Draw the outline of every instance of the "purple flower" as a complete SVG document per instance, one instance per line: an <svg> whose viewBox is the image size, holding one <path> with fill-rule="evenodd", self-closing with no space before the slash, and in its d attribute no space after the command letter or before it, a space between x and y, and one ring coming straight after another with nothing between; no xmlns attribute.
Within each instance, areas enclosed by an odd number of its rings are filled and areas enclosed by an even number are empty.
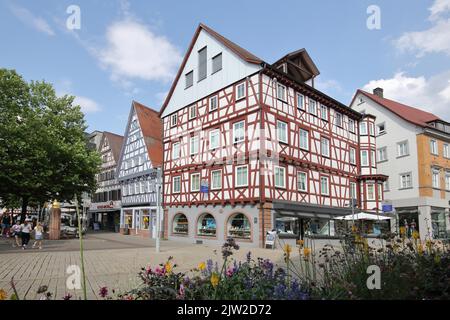
<svg viewBox="0 0 450 320"><path fill-rule="evenodd" d="M99 295L103 298L106 298L108 295L108 291L107 287L101 287L99 291Z"/></svg>
<svg viewBox="0 0 450 320"><path fill-rule="evenodd" d="M230 268L226 271L226 276L231 277L234 273L234 269Z"/></svg>
<svg viewBox="0 0 450 320"><path fill-rule="evenodd" d="M248 264L249 263L251 262L251 252L249 251L246 256L246 260Z"/></svg>
<svg viewBox="0 0 450 320"><path fill-rule="evenodd" d="M214 264L212 260L213 259L208 259L207 262L207 270L209 275L213 270L213 266Z"/></svg>
<svg viewBox="0 0 450 320"><path fill-rule="evenodd" d="M71 299L73 296L69 293L68 293L61 299L66 300L71 300Z"/></svg>

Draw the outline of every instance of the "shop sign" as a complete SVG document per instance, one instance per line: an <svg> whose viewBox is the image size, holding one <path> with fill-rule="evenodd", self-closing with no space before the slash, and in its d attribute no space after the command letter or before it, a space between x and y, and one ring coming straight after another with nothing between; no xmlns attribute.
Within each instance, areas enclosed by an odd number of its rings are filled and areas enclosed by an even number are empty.
<svg viewBox="0 0 450 320"><path fill-rule="evenodd" d="M202 193L208 193L209 191L209 186L208 181L204 180L202 182L201 180L200 191Z"/></svg>
<svg viewBox="0 0 450 320"><path fill-rule="evenodd" d="M277 231L271 231L267 233L265 241L265 246L267 249L267 246L271 246L272 250L273 249L275 248L276 232Z"/></svg>
<svg viewBox="0 0 450 320"><path fill-rule="evenodd" d="M392 212L393 210L393 205L391 204L383 204L382 207L382 211L385 212Z"/></svg>

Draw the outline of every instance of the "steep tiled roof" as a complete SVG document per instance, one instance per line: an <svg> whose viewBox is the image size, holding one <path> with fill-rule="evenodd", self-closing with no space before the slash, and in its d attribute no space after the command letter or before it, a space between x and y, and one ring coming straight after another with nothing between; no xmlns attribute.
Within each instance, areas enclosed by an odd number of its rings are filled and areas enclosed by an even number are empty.
<svg viewBox="0 0 450 320"><path fill-rule="evenodd" d="M189 56L199 35L202 29L208 33L225 46L244 60L249 63L256 64L260 64L264 62L264 61L221 35L204 24L200 23L196 30L186 53L176 76L163 105L159 114L161 115L164 111L175 89L176 85L187 62Z"/></svg>
<svg viewBox="0 0 450 320"><path fill-rule="evenodd" d="M106 132L102 133L104 134L104 138L108 139L108 142L111 149L115 161L118 162L119 160L122 145L124 137L110 132Z"/></svg>
<svg viewBox="0 0 450 320"><path fill-rule="evenodd" d="M358 90L357 93L360 93L368 97L382 106L394 113L398 116L409 122L422 127L428 127L428 122L437 120L441 120L439 117L431 113L409 106L389 99L383 98L371 93L362 90Z"/></svg>
<svg viewBox="0 0 450 320"><path fill-rule="evenodd" d="M147 148L148 154L153 166L156 167L161 166L163 161L163 145L162 141L163 129L162 122L157 111L147 107L138 102L133 101L133 103L140 126Z"/></svg>

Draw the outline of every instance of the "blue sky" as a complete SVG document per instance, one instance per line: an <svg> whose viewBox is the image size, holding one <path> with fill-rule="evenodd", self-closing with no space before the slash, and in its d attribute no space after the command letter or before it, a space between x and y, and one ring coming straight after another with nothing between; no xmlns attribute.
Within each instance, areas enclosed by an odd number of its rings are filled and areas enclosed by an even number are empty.
<svg viewBox="0 0 450 320"><path fill-rule="evenodd" d="M70 93L76 96L85 113L90 130L105 130L123 134L132 98L155 109L159 109L195 30L199 22L203 22L269 63L273 62L288 52L305 47L321 72L316 86L341 102L348 104L357 88L371 89L375 86L383 86L386 97L399 100L435 113L449 122L450 91L450 0L421 1L399 0L395 1L357 0L338 1L328 0L306 1L174 1L58 0L22 1L0 0L0 67L15 69L28 80L45 80L54 84L58 94ZM66 28L67 7L73 4L79 6L81 13L81 30L70 30ZM371 4L380 7L381 29L369 30L366 23L369 16L367 9Z"/></svg>

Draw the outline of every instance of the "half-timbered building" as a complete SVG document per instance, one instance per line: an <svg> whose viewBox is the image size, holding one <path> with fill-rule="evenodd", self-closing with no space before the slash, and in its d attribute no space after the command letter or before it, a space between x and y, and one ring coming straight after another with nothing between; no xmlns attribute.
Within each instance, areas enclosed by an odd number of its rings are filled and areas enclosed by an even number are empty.
<svg viewBox="0 0 450 320"><path fill-rule="evenodd" d="M96 176L98 188L92 197L88 213L90 224L96 224L104 229L115 231L119 224L121 205L121 188L116 175L117 163L119 159L120 151L123 141L123 136L108 132L103 132L100 139L100 142L97 148L101 155L102 161L100 172Z"/></svg>
<svg viewBox="0 0 450 320"><path fill-rule="evenodd" d="M149 108L133 100L125 132L124 141L121 149L120 158L117 169L117 175L121 185L122 195L121 226L122 231L127 230L132 234L140 234L144 236L156 237L157 190L157 178L154 174L155 169L160 168L162 164L162 124L157 111Z"/></svg>
<svg viewBox="0 0 450 320"><path fill-rule="evenodd" d="M305 49L292 52L272 64L267 63L201 23L197 29L160 113L163 120L165 229L168 238L200 242L221 242L229 236L241 242L253 246L262 245L267 231L276 229L281 237L297 239L307 236L335 236L334 218L349 214L351 199L356 197L360 209L378 211L383 189L376 188L372 191L381 195L370 199L366 197L368 186L379 184L385 177L376 174L376 166L361 167L361 150L373 150L375 139L360 140L360 123L370 125L373 121L314 88L314 79L320 72Z"/></svg>

